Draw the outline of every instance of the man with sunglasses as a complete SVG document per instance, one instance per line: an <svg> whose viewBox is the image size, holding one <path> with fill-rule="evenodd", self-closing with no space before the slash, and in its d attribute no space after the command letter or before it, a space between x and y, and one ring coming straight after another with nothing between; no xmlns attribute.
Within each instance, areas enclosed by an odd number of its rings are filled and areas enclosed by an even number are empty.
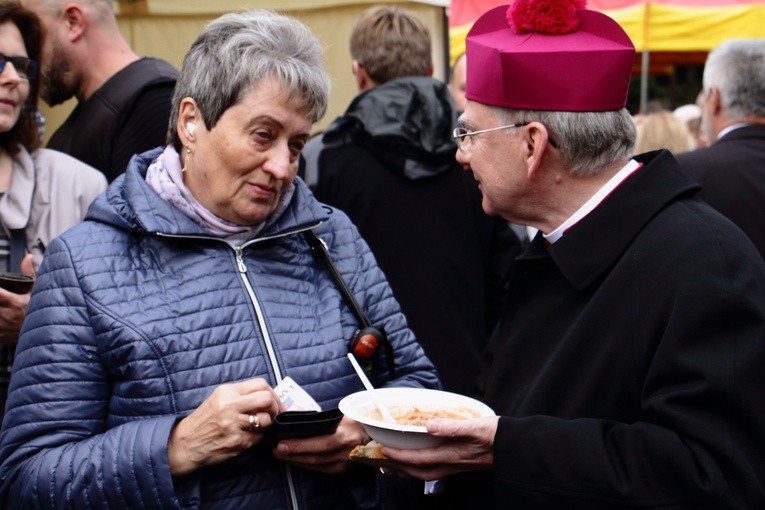
<svg viewBox="0 0 765 510"><path fill-rule="evenodd" d="M428 480L471 470L448 480L451 486L469 483L470 498L455 503L459 508L568 509L765 509L765 369L765 264L745 234L697 197L699 186L684 174L669 151L632 156L635 132L625 105L634 56L634 46L621 28L604 14L560 3L557 12L549 3L532 0L490 10L475 23L467 38L467 106L455 135L459 145L457 160L475 174L485 211L540 230L514 266L502 319L490 340L480 381L483 399L499 416L467 421L439 420L428 423L428 432L446 439L444 446L421 450L382 449L405 474Z"/></svg>
<svg viewBox="0 0 765 510"><path fill-rule="evenodd" d="M113 10L113 0L22 0L22 4L36 13L47 28L41 68L41 97L49 106L56 106L73 97L77 98L78 104L63 124L52 135L46 147L67 153L102 171L110 182L123 173L132 155L163 145L170 109L170 102L178 71L165 61L153 58L139 58L121 34Z"/></svg>

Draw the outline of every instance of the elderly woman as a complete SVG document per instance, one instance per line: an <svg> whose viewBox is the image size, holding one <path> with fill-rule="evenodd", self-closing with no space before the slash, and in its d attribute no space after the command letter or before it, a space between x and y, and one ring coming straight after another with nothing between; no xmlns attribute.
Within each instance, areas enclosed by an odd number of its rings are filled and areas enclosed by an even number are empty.
<svg viewBox="0 0 765 510"><path fill-rule="evenodd" d="M88 206L106 187L106 180L98 171L63 153L40 148L37 111L39 82L37 78L37 70L42 44L42 30L38 17L13 2L3 2L0 6L0 227L0 272L25 273L31 277L42 260L44 250L54 236L82 221ZM0 421L3 413L16 343L29 300L29 292L13 292L0 286Z"/></svg>
<svg viewBox="0 0 765 510"><path fill-rule="evenodd" d="M349 465L348 454L354 445L369 441L359 424L344 417L334 434L272 442L267 437L276 414L284 408L273 388L289 375L325 409L335 407L341 398L363 388L348 359L348 341L359 324L323 263L312 253L303 232L313 231L327 246L332 259L371 322L384 327L394 351L395 372L383 355L377 372L379 385L437 387L434 369L415 340L371 252L344 214L320 205L296 176L298 157L314 122L325 113L329 84L319 44L302 23L274 13L257 11L221 16L204 30L187 53L176 89L167 146L135 157L126 171L91 207L85 222L51 243L36 284L20 341L0 446L0 507L65 506L95 508L291 508L336 509L374 506L386 480L369 468Z"/></svg>

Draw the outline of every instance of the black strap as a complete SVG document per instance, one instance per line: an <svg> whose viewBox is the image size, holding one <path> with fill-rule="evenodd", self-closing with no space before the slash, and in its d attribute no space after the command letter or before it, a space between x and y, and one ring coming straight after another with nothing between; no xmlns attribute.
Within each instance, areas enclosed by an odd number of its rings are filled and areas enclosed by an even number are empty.
<svg viewBox="0 0 765 510"><path fill-rule="evenodd" d="M178 71L166 61L149 57L138 60L131 65L130 72L122 73L104 90L100 90L100 94L106 94L106 102L117 112L120 117L124 116L138 97L148 88L170 83L174 84L178 77Z"/></svg>
<svg viewBox="0 0 765 510"><path fill-rule="evenodd" d="M9 236L10 251L9 258L9 271L19 273L21 272L21 264L26 252L26 237L24 229L9 229Z"/></svg>
<svg viewBox="0 0 765 510"><path fill-rule="evenodd" d="M343 298L361 326L362 327L370 327L371 323L368 318L364 313L344 280L339 273L331 259L324 244L315 234L312 230L307 230L302 232L312 251L315 255L323 264L326 268L331 278L339 290Z"/></svg>
<svg viewBox="0 0 765 510"><path fill-rule="evenodd" d="M302 232L315 256L322 262L334 283L339 290L344 300L356 318L360 325L355 334L363 334L370 330L379 343L377 347L382 346L388 371L392 377L395 373L395 359L393 348L383 327L373 325L364 313L344 280L329 256L327 249L322 240L318 238L312 230L307 230ZM374 380L377 375L377 363L371 360L367 368Z"/></svg>

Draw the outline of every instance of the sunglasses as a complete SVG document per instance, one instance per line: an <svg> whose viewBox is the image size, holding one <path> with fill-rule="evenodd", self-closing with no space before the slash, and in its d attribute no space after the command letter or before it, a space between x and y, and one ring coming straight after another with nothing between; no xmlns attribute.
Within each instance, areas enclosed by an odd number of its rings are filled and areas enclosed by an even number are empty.
<svg viewBox="0 0 765 510"><path fill-rule="evenodd" d="M26 57L16 56L7 56L1 53L0 54L0 74L4 71L7 63L11 63L19 77L23 79L30 80L35 78L37 70L37 63L33 60Z"/></svg>

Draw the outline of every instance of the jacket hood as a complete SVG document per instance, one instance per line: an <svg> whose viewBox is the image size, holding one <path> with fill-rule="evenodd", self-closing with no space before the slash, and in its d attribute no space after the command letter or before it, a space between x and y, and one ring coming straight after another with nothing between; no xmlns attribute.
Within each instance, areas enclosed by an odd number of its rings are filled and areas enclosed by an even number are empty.
<svg viewBox="0 0 765 510"><path fill-rule="evenodd" d="M139 231L177 235L209 236L202 226L193 221L181 211L161 198L149 185L145 180L148 167L163 151L165 147L160 147L135 156L131 160L125 173L116 179L94 202L88 211L85 219L108 224L125 231ZM278 219L259 234L259 238L277 236L311 227L327 219L328 211L315 199L301 179L295 177L295 192L286 211Z"/></svg>
<svg viewBox="0 0 765 510"><path fill-rule="evenodd" d="M456 123L456 115L449 91L444 83L429 77L412 76L392 80L365 92L356 97L344 115L336 120L327 129L323 137L323 143L329 146L338 145L352 141L363 146L388 166L413 180L439 174L455 166L456 145L452 137L452 131Z"/></svg>

